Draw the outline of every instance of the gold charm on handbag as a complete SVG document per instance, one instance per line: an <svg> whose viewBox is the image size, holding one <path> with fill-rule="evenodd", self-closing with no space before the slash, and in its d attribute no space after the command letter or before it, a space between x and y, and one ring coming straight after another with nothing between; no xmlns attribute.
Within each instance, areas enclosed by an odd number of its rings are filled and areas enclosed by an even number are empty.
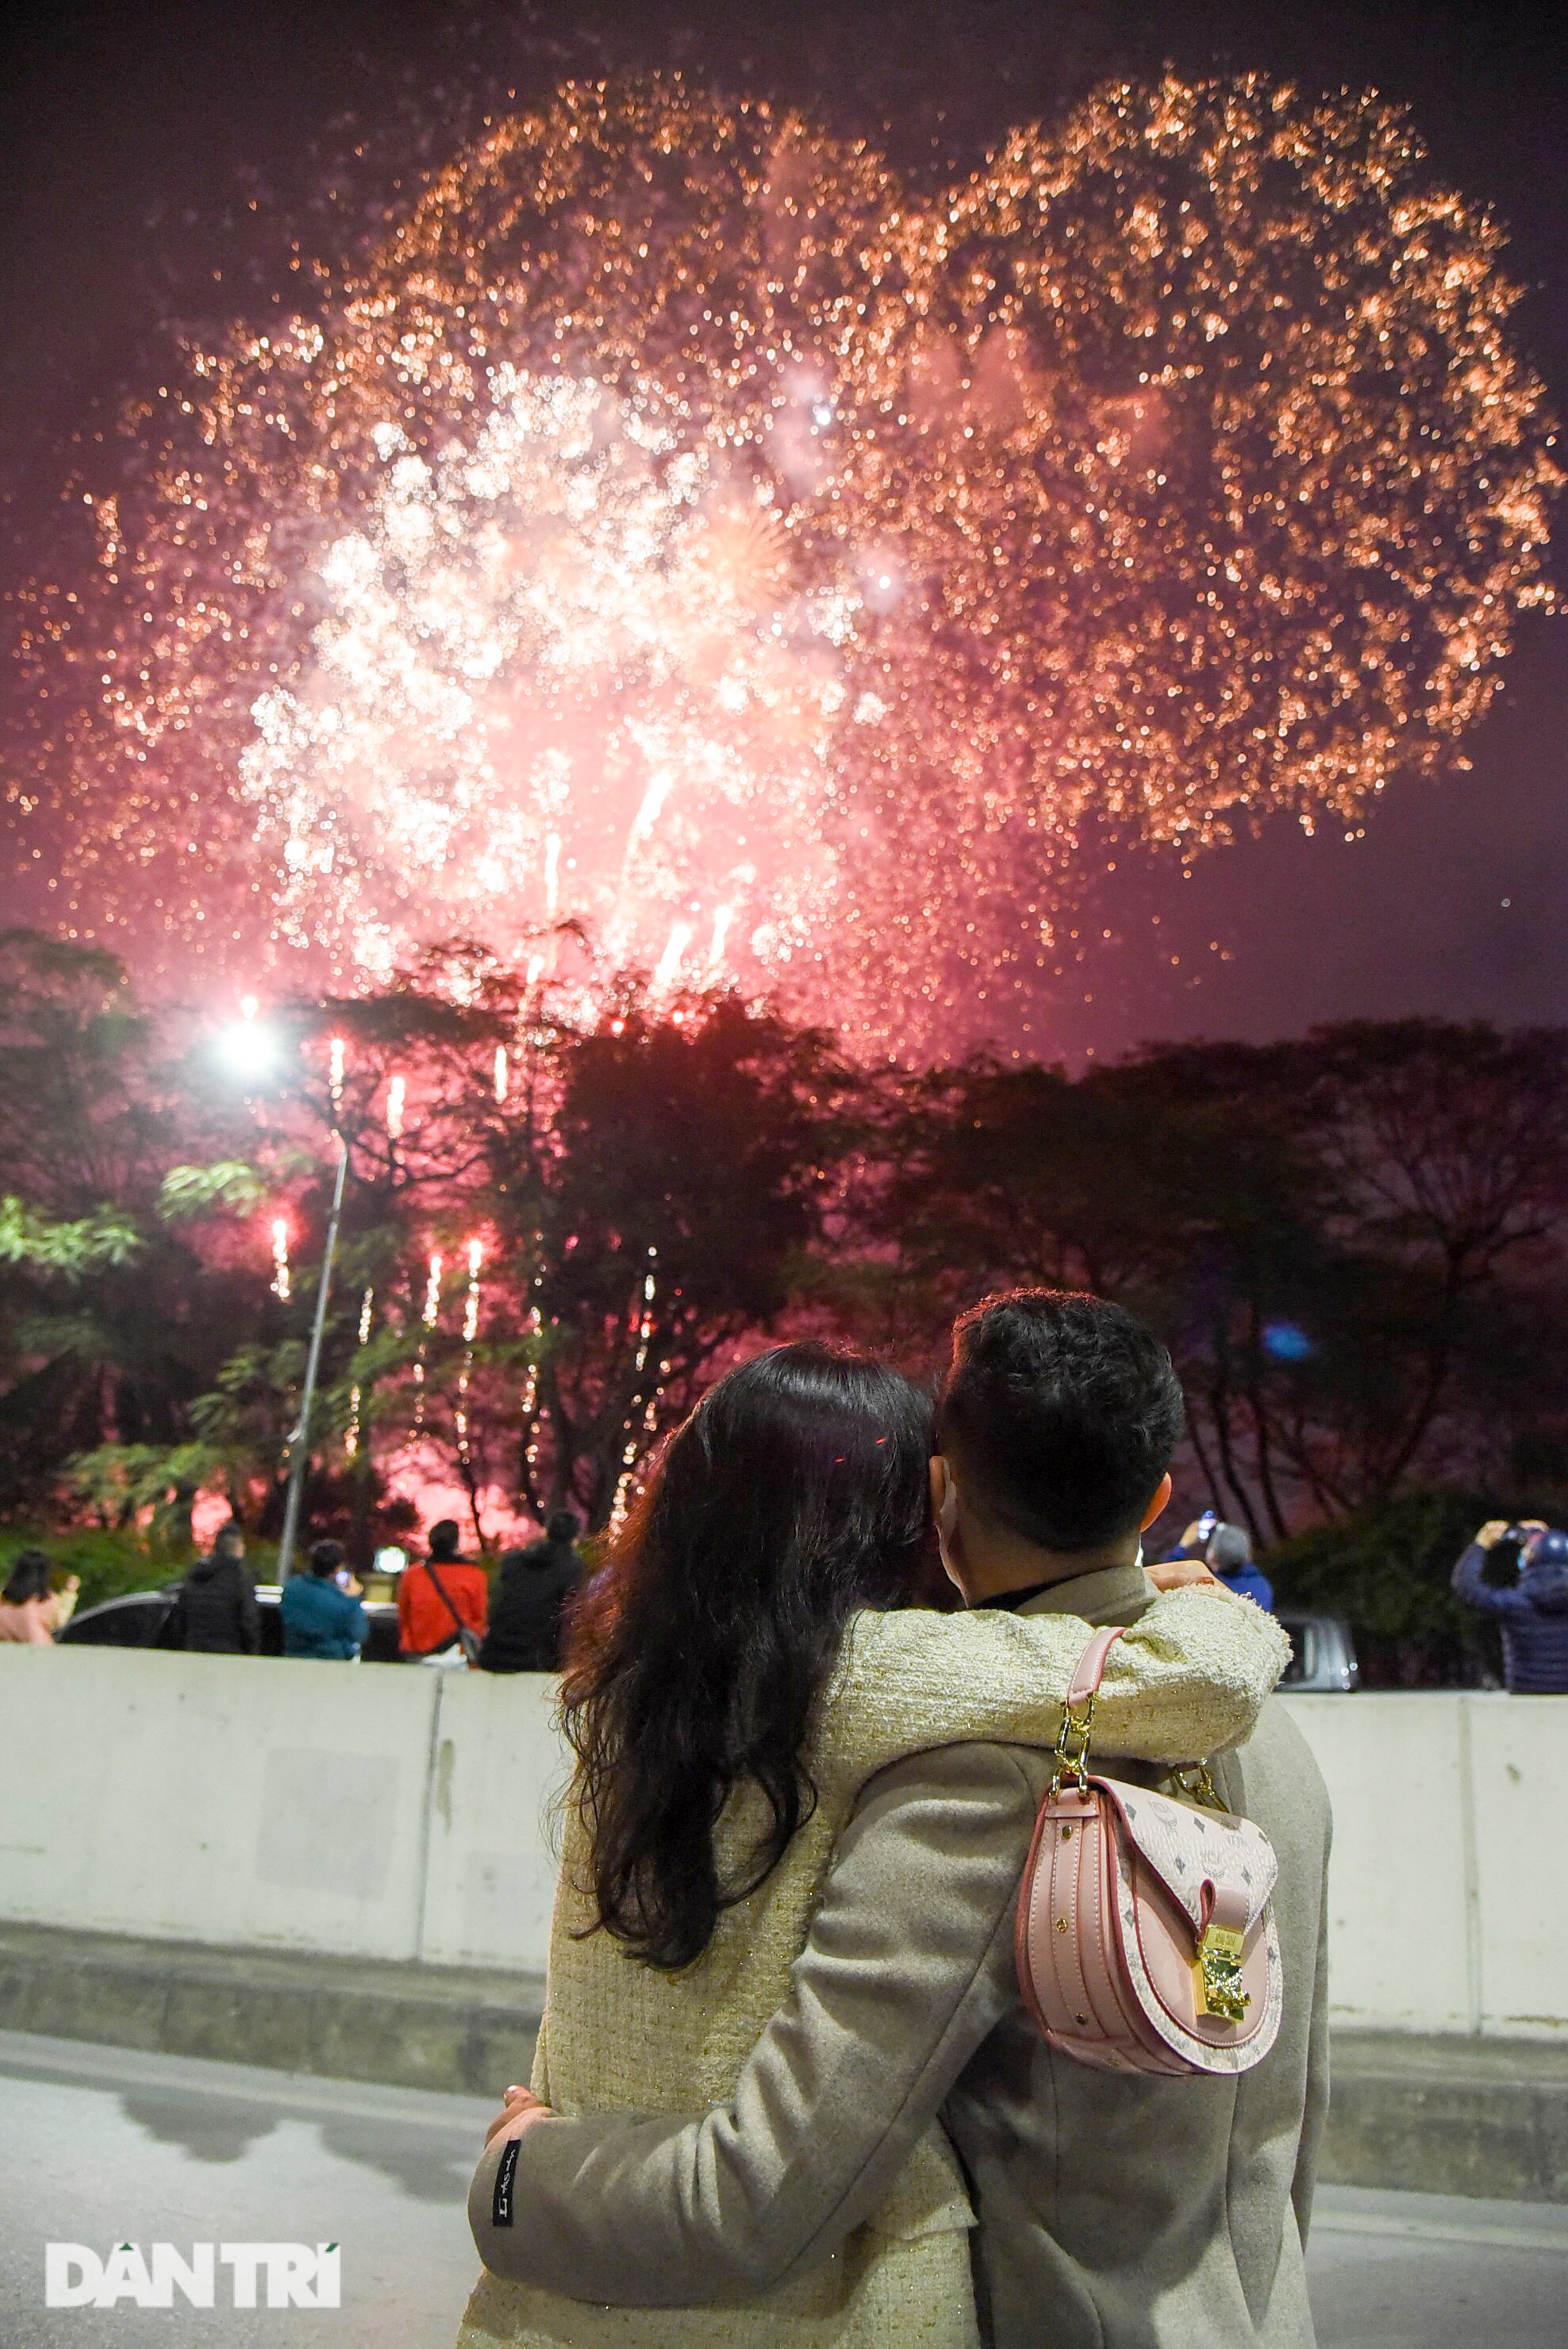
<svg viewBox="0 0 1568 2349"><path fill-rule="evenodd" d="M1244 1945L1243 1935L1210 1924L1202 1937L1193 1968L1198 2010L1234 2023L1243 2023L1252 2002L1243 1983L1242 1960Z"/></svg>

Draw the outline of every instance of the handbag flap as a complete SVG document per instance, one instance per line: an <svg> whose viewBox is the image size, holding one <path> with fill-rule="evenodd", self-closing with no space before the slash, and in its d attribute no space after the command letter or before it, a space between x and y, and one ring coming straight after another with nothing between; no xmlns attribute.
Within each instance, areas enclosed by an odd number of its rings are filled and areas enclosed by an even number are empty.
<svg viewBox="0 0 1568 2349"><path fill-rule="evenodd" d="M1251 1931L1274 1892L1278 1872L1277 1857L1268 1838L1253 1822L1232 1814L1204 1809L1140 1787L1097 1777L1091 1782L1111 1801L1140 1856L1192 1922L1195 1936L1202 1934L1216 1907L1244 1933Z"/></svg>

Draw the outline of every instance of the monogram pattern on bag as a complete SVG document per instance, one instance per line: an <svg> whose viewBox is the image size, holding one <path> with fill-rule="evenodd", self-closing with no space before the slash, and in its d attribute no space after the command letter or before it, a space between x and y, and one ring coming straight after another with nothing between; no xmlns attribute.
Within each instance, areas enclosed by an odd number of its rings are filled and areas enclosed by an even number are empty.
<svg viewBox="0 0 1568 2349"><path fill-rule="evenodd" d="M1201 1932L1207 1921L1202 1889L1207 1883L1233 1891L1245 1906L1244 1932L1250 1932L1273 1894L1278 1873L1277 1858L1266 1837L1250 1821L1232 1815L1205 1811L1170 1797L1117 1784L1109 1790L1140 1855Z"/></svg>

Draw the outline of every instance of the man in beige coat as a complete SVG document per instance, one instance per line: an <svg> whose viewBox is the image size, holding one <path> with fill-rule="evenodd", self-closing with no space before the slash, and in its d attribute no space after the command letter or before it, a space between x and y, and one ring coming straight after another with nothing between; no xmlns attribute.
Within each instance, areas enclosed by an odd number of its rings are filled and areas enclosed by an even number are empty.
<svg viewBox="0 0 1568 2349"><path fill-rule="evenodd" d="M1248 1743L1213 1764L1220 1795L1269 1833L1281 1864L1276 1900L1286 2004L1277 2044L1255 2069L1236 2078L1135 2079L1094 2071L1050 2050L1025 2016L1014 1978L1013 1926L1018 1879L1049 1772L1047 1756L1018 1746L954 1745L903 1762L872 1782L841 1842L789 1997L757 2045L729 2104L684 2126L613 2116L549 2120L515 2100L516 2154L497 2136L477 2174L469 2210L487 2266L583 2300L650 2307L743 2300L821 2261L875 2210L922 2132L940 2115L965 2168L975 2213L975 2272L984 2333L995 2349L1304 2349L1314 2341L1302 2259L1326 2092L1325 1878L1329 1831L1327 1799L1307 1748L1281 1707L1271 1702ZM1081 1413L1101 1305L1038 1292L988 1304L959 1324L933 1483L949 1572L972 1605L1068 1612L1102 1625L1134 1621L1156 1595L1139 1560L1137 1530L1096 1544L1094 1510L1074 1507L1074 1486L1094 1498L1098 1448ZM497 2167L509 2161L511 2223L493 2225Z"/></svg>

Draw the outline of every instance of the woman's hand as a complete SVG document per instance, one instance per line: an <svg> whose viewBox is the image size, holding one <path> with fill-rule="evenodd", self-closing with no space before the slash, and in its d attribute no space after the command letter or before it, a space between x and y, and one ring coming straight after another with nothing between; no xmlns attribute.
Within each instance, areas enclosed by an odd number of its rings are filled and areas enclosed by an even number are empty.
<svg viewBox="0 0 1568 2349"><path fill-rule="evenodd" d="M1173 1559L1146 1565L1144 1571L1156 1588L1163 1592L1188 1587L1221 1588L1218 1579L1200 1559Z"/></svg>
<svg viewBox="0 0 1568 2349"><path fill-rule="evenodd" d="M538 2121L554 2116L552 2109L538 2099L526 2088L514 2085L507 2088L504 2109L490 2125L486 2135L486 2150L495 2142L504 2142L519 2137Z"/></svg>

